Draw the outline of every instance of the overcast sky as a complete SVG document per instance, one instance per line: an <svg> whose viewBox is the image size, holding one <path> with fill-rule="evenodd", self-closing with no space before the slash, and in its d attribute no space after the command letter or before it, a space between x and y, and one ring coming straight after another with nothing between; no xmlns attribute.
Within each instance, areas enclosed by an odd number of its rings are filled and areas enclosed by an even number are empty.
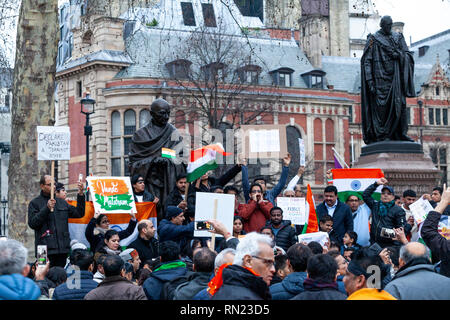
<svg viewBox="0 0 450 320"><path fill-rule="evenodd" d="M405 23L404 30L404 35L408 45L410 44L410 35L412 38L412 42L418 41L430 36L441 32L450 29L450 0L372 0L374 3L376 8L381 16L386 15L390 15L394 22L400 21Z"/></svg>

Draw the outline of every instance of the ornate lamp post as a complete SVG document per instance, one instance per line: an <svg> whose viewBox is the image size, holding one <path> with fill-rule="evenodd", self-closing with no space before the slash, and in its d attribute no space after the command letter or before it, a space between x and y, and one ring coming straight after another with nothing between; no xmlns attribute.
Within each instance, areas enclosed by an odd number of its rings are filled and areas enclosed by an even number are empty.
<svg viewBox="0 0 450 320"><path fill-rule="evenodd" d="M91 93L87 92L85 98L81 99L81 113L85 114L86 116L86 123L84 127L84 134L86 137L86 177L90 176L89 175L89 138L92 134L92 127L89 123L89 116L95 112L95 105L96 101L94 99L90 98L90 94ZM89 193L87 193L86 196L86 200L89 201Z"/></svg>

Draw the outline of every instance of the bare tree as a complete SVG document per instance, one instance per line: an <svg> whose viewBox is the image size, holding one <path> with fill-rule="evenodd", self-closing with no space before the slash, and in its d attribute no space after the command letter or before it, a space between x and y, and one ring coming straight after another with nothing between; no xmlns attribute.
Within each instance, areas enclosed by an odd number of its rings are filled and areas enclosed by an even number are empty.
<svg viewBox="0 0 450 320"><path fill-rule="evenodd" d="M37 161L36 148L36 126L40 125L47 126L54 124L54 100L55 76L58 33L58 1L40 1L23 0L20 9L17 33L13 91L11 148L10 163L8 172L9 182L9 189L8 193L10 218L9 229L10 237L20 240L30 249L30 255L34 250L34 237L27 225L27 212L28 204L32 197L39 192L39 176L44 173L49 173L49 167L47 162Z"/></svg>

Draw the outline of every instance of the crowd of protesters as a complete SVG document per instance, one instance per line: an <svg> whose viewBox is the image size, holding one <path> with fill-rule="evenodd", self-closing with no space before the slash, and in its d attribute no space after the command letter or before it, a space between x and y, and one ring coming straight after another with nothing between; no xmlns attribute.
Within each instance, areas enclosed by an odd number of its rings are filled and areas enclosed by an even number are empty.
<svg viewBox="0 0 450 320"><path fill-rule="evenodd" d="M69 237L67 218L81 218L84 214L84 186L80 181L76 208L66 204L64 185L56 183L56 199L50 199L51 176L43 176L40 182L41 194L29 203L28 226L35 231L35 245L47 244L49 260L27 263L27 249L19 241L4 238L0 243L0 299L107 300L337 300L380 299L384 300L435 299L450 299L450 242L438 232L438 225L442 215L449 215L450 188L437 187L421 197L429 200L434 209L421 224L417 225L409 206L419 198L413 190L401 190L399 200L386 178L378 179L359 196L352 194L343 202L339 200L336 186L328 185L323 192L324 201L315 207L320 231L326 232L330 238L325 245L315 242L299 242L298 237L304 226L295 226L283 218L283 210L277 206L277 197L304 197L299 180L304 171L302 166L291 182L287 181L291 158L289 154L282 159L283 166L279 182L271 189L264 177L254 177L250 183L246 164L237 165L221 176L215 177L209 172L189 185L190 191L186 199L186 175L180 175L165 202L159 204L164 212L164 218L155 225L151 220L139 220L132 214L127 228L119 232L111 228L108 216L96 213L86 226L85 235L89 246ZM209 237L194 237L195 191L231 194L235 196L233 230L227 230L222 222L215 220L209 221L218 237L213 248ZM159 202L158 198L149 193L142 176L132 176L135 202ZM136 239L124 248L119 241L132 235L137 230ZM242 187L229 182L242 171ZM381 185L381 200L374 200L372 194ZM240 188L246 201L241 203Z"/></svg>

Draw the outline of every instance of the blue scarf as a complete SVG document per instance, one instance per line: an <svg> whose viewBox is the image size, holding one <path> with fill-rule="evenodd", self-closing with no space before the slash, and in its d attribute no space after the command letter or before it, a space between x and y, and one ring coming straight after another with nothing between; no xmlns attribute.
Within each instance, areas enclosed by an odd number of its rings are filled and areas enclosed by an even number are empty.
<svg viewBox="0 0 450 320"><path fill-rule="evenodd" d="M395 203L393 199L392 201L385 203L381 201L380 202L380 206L379 211L380 215L384 216L387 215L388 210L395 205Z"/></svg>

